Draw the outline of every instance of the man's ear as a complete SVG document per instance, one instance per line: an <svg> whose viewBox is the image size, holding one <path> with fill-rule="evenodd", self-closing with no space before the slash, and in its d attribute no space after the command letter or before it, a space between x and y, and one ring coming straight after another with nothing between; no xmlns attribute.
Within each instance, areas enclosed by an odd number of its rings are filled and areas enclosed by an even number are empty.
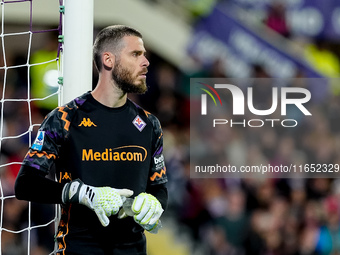
<svg viewBox="0 0 340 255"><path fill-rule="evenodd" d="M104 52L102 55L102 59L103 67L108 70L111 70L114 66L115 61L115 57L112 53L108 52Z"/></svg>

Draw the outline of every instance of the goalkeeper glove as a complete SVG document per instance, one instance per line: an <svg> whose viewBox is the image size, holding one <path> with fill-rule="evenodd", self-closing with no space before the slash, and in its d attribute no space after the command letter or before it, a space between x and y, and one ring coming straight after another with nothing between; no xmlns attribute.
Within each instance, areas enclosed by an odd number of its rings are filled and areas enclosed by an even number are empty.
<svg viewBox="0 0 340 255"><path fill-rule="evenodd" d="M153 195L145 193L140 193L134 200L131 208L134 213L134 220L146 230L150 232L153 232L157 227L157 231L158 230L160 222L159 218L160 218L164 210L163 210L161 205L160 203Z"/></svg>
<svg viewBox="0 0 340 255"><path fill-rule="evenodd" d="M84 184L80 179L76 179L65 185L62 192L62 199L63 203L78 203L86 206L95 212L99 220L104 227L109 226L109 221L108 217L117 213L125 200L132 195L133 195L133 191L128 189L116 189L108 187L95 187L88 185Z"/></svg>

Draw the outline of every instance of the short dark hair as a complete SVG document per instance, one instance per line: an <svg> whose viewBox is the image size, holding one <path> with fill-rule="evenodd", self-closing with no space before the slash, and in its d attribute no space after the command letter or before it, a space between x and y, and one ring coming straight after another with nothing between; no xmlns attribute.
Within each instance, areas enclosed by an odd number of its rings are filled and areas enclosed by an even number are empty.
<svg viewBox="0 0 340 255"><path fill-rule="evenodd" d="M128 36L134 36L142 38L141 33L135 29L124 25L113 25L105 28L100 31L96 37L93 48L93 54L94 62L99 72L102 68L101 54L106 51L111 52L117 56L121 49L121 44L123 37Z"/></svg>

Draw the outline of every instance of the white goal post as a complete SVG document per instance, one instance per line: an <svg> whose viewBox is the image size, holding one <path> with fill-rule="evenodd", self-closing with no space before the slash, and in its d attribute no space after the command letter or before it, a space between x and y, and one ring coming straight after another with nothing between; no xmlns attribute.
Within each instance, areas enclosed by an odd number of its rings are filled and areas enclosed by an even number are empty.
<svg viewBox="0 0 340 255"><path fill-rule="evenodd" d="M63 82L61 103L64 104L70 101L84 92L91 90L92 86L92 55L93 33L93 18L94 0L64 0L64 6L65 6L63 27L64 43L62 57L62 64Z"/></svg>

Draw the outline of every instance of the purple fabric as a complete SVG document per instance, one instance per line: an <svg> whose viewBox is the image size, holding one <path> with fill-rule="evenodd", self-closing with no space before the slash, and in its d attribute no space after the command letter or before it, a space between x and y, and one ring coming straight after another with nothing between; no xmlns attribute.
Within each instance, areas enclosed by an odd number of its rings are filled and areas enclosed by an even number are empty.
<svg viewBox="0 0 340 255"><path fill-rule="evenodd" d="M40 168L40 166L36 164L32 164L31 166L39 170Z"/></svg>
<svg viewBox="0 0 340 255"><path fill-rule="evenodd" d="M75 101L77 105L82 105L86 100L85 99L77 98L76 97Z"/></svg>
<svg viewBox="0 0 340 255"><path fill-rule="evenodd" d="M54 139L55 138L60 138L60 134L59 136L57 132L53 132L48 130L44 132L46 133L46 136L47 134L50 138Z"/></svg>
<svg viewBox="0 0 340 255"><path fill-rule="evenodd" d="M162 146L156 151L155 152L153 155L153 157L157 155L160 155L161 154L163 150L163 146Z"/></svg>

